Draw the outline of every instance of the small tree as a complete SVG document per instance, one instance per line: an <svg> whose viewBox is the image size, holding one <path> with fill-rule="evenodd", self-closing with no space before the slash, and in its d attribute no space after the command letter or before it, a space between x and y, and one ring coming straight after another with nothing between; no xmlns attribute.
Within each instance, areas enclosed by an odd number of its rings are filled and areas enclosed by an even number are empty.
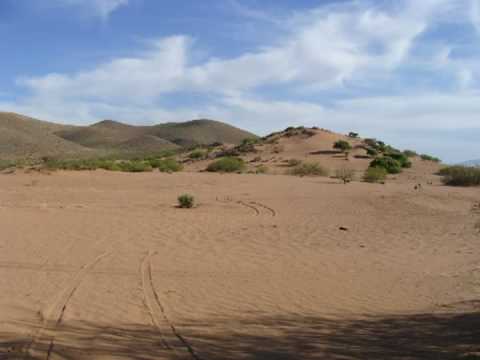
<svg viewBox="0 0 480 360"><path fill-rule="evenodd" d="M358 138L359 136L359 134L355 132L349 132L348 137L353 138Z"/></svg>
<svg viewBox="0 0 480 360"><path fill-rule="evenodd" d="M338 140L338 141L334 143L333 148L339 150L343 153L345 154L346 159L348 159L348 157L349 153L352 148L351 144L347 141L343 140Z"/></svg>

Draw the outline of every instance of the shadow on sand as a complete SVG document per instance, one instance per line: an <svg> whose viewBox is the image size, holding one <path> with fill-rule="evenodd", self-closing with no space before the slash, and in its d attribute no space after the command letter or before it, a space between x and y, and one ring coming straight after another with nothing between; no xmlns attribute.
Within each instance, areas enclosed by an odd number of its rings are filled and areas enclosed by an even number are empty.
<svg viewBox="0 0 480 360"><path fill-rule="evenodd" d="M197 359L212 360L217 359L270 360L299 359L367 359L374 360L397 359L408 359L465 360L480 359L480 311L463 313L423 314L383 317L366 317L354 320L337 320L313 317L276 317L248 316L244 319L227 319L195 324L176 324L179 331L195 350ZM144 326L103 326L82 322L64 324L55 331L54 347L51 338L39 339L35 343L36 352L26 357L25 352L32 340L28 337L10 333L0 333L0 360L27 359L33 360L58 359L87 359L104 358L145 360L162 359L196 359L183 348L168 345L173 340L166 334L162 337L156 329ZM24 324L30 331L36 331L31 324Z"/></svg>

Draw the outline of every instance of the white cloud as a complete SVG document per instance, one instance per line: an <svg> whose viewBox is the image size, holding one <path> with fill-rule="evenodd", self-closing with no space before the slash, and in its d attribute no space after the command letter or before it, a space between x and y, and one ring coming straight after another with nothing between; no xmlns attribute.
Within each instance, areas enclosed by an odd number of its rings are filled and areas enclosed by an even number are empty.
<svg viewBox="0 0 480 360"><path fill-rule="evenodd" d="M109 18L109 15L120 7L128 4L129 0L55 0L58 4L65 6L71 6L82 7L88 12L103 19Z"/></svg>
<svg viewBox="0 0 480 360"><path fill-rule="evenodd" d="M472 23L479 32L480 32L480 0L471 0L471 19Z"/></svg>

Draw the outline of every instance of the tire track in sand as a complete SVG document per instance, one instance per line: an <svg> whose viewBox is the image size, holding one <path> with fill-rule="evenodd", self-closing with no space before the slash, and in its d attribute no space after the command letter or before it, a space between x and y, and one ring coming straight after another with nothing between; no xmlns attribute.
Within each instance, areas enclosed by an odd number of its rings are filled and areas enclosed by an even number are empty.
<svg viewBox="0 0 480 360"><path fill-rule="evenodd" d="M154 287L152 273L151 258L155 253L149 252L142 262L141 267L142 288L143 290L145 303L152 321L159 331L163 342L167 349L177 352L177 349L183 349L189 353L190 357L194 360L202 360L195 352L193 348L183 336L178 331L175 326L170 320L167 315L164 307ZM166 332L170 332L174 339L173 343L170 345L165 338Z"/></svg>
<svg viewBox="0 0 480 360"><path fill-rule="evenodd" d="M68 282L66 287L59 294L56 299L44 315L43 324L38 331L25 351L25 360L32 356L36 359L39 355L35 353L40 353L45 350L41 348L48 342L48 347L45 358L46 360L50 359L55 343L55 335L48 335L48 333L56 329L61 323L69 302L91 269L104 258L110 255L112 253L103 253L91 262L84 265L81 268Z"/></svg>
<svg viewBox="0 0 480 360"><path fill-rule="evenodd" d="M250 203L260 207L268 211L272 216L273 217L277 216L277 211L272 208L264 204L258 202L252 201Z"/></svg>

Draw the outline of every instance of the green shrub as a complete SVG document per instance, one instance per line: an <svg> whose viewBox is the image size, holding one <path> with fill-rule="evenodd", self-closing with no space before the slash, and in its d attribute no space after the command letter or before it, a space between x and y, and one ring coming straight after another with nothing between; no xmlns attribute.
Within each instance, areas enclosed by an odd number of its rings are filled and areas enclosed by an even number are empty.
<svg viewBox="0 0 480 360"><path fill-rule="evenodd" d="M402 167L399 161L387 156L383 157L381 157L373 160L370 164L370 168L374 168L378 167L383 168L390 174L397 174L401 172Z"/></svg>
<svg viewBox="0 0 480 360"><path fill-rule="evenodd" d="M421 159L425 161L430 161L439 163L440 162L442 161L440 159L426 154L422 154L421 156L420 154Z"/></svg>
<svg viewBox="0 0 480 360"><path fill-rule="evenodd" d="M444 177L442 180L444 184L454 186L480 186L480 167L458 166L450 166L444 168L439 171L439 174Z"/></svg>
<svg viewBox="0 0 480 360"><path fill-rule="evenodd" d="M131 160L133 161L125 161L119 162L117 163L120 170L120 171L127 172L149 172L153 170L153 168L149 162L143 161Z"/></svg>
<svg viewBox="0 0 480 360"><path fill-rule="evenodd" d="M183 170L183 165L179 163L179 162L172 158L168 158L164 159L153 159L149 161L150 166L153 168L157 169L161 172L178 172L182 170Z"/></svg>
<svg viewBox="0 0 480 360"><path fill-rule="evenodd" d="M203 150L194 150L189 154L189 158L193 160L198 160L205 159L207 154L207 152Z"/></svg>
<svg viewBox="0 0 480 360"><path fill-rule="evenodd" d="M317 163L301 163L288 171L289 175L302 176L328 176L329 172L319 164Z"/></svg>
<svg viewBox="0 0 480 360"><path fill-rule="evenodd" d="M178 202L180 208L191 208L193 207L195 203L194 196L193 196L189 194L184 194L182 195L181 195L177 198Z"/></svg>
<svg viewBox="0 0 480 360"><path fill-rule="evenodd" d="M333 148L339 150L343 152L346 152L352 149L352 147L350 143L344 140L338 140L338 141L334 143Z"/></svg>
<svg viewBox="0 0 480 360"><path fill-rule="evenodd" d="M387 153L383 156L389 157L399 162L402 168L411 168L412 164L411 162L405 154L398 152L390 152L392 153Z"/></svg>
<svg viewBox="0 0 480 360"><path fill-rule="evenodd" d="M245 167L245 163L241 158L233 157L224 157L209 164L206 171L213 172L225 172L230 173L235 172L239 172L243 171Z"/></svg>
<svg viewBox="0 0 480 360"><path fill-rule="evenodd" d="M387 170L385 168L381 167L371 167L366 170L363 178L365 182L374 183L384 183L386 179L387 174Z"/></svg>
<svg viewBox="0 0 480 360"><path fill-rule="evenodd" d="M1 171L14 167L16 167L16 163L14 161L4 160L0 160L0 171Z"/></svg>
<svg viewBox="0 0 480 360"><path fill-rule="evenodd" d="M353 138L358 138L359 136L359 134L355 132L349 132L348 137Z"/></svg>
<svg viewBox="0 0 480 360"><path fill-rule="evenodd" d="M406 150L402 152L404 153L403 154L408 157L411 158L418 156L418 155L415 151L411 150Z"/></svg>
<svg viewBox="0 0 480 360"><path fill-rule="evenodd" d="M378 155L378 151L376 149L372 148L367 148L366 151L367 151L367 155L368 155L372 157L374 157Z"/></svg>
<svg viewBox="0 0 480 360"><path fill-rule="evenodd" d="M342 180L344 183L345 184L346 184L354 180L355 175L355 171L353 169L343 168L339 168L341 169L337 169L335 173L335 178Z"/></svg>

